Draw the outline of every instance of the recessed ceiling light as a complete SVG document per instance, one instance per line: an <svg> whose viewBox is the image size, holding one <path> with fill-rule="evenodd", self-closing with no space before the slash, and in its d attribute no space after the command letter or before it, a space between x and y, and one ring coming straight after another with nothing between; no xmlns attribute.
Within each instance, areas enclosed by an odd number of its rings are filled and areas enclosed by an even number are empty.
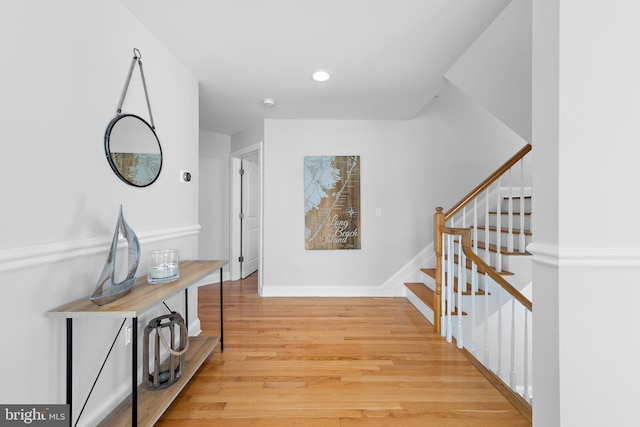
<svg viewBox="0 0 640 427"><path fill-rule="evenodd" d="M265 108L271 108L275 106L275 100L270 98L267 98L263 99L262 103Z"/></svg>
<svg viewBox="0 0 640 427"><path fill-rule="evenodd" d="M328 81L331 77L331 75L329 71L325 70L317 70L311 76L314 81L319 82L324 82Z"/></svg>

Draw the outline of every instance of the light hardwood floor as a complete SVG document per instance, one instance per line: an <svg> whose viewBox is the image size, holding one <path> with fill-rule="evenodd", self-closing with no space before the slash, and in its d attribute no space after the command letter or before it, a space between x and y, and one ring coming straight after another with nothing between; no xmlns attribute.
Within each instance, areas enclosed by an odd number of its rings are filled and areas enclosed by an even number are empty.
<svg viewBox="0 0 640 427"><path fill-rule="evenodd" d="M425 427L474 426L532 426L469 362L460 351L433 332L433 328L405 298L262 298L257 295L257 274L244 280L225 283L225 353L220 353L219 347L156 425L161 426L320 426L324 427L377 426ZM219 335L219 284L199 288L199 312L204 335Z"/></svg>

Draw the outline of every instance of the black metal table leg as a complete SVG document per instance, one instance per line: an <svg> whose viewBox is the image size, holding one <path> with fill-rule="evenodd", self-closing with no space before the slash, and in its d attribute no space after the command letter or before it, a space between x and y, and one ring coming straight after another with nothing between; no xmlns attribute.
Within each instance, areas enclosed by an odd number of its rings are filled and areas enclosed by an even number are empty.
<svg viewBox="0 0 640 427"><path fill-rule="evenodd" d="M185 291L185 320L187 329L187 331L189 327L189 323L188 304L188 288L186 288Z"/></svg>
<svg viewBox="0 0 640 427"><path fill-rule="evenodd" d="M137 377L137 363L138 353L137 324L138 320L137 317L133 317L132 320L132 422L131 426L137 426L138 414Z"/></svg>
<svg viewBox="0 0 640 427"><path fill-rule="evenodd" d="M69 416L72 417L73 416L72 409L72 365L72 318L66 318L66 341L67 339L66 348L67 355L66 366L66 402L69 406Z"/></svg>
<svg viewBox="0 0 640 427"><path fill-rule="evenodd" d="M220 271L220 327L221 331L220 334L221 352L224 352L224 328L223 305L223 269L221 266Z"/></svg>

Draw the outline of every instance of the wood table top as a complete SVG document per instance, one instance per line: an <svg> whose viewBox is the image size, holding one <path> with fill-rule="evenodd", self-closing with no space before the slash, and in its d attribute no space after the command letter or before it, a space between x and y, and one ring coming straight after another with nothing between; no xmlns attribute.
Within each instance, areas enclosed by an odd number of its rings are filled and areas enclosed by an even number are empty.
<svg viewBox="0 0 640 427"><path fill-rule="evenodd" d="M88 296L47 312L47 316L68 318L83 317L108 317L112 318L137 317L159 303L173 296L226 265L227 260L188 260L180 262L180 278L170 283L152 285L148 283L146 274L138 278L131 291L123 297L102 306L97 305L90 301Z"/></svg>

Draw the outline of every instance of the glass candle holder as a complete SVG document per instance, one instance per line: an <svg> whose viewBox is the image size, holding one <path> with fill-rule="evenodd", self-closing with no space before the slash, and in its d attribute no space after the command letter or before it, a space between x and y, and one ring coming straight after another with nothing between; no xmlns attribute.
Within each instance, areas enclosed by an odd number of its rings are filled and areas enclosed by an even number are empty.
<svg viewBox="0 0 640 427"><path fill-rule="evenodd" d="M177 280L179 277L179 251L176 249L163 249L149 252L147 280L151 284L159 284L168 283Z"/></svg>

